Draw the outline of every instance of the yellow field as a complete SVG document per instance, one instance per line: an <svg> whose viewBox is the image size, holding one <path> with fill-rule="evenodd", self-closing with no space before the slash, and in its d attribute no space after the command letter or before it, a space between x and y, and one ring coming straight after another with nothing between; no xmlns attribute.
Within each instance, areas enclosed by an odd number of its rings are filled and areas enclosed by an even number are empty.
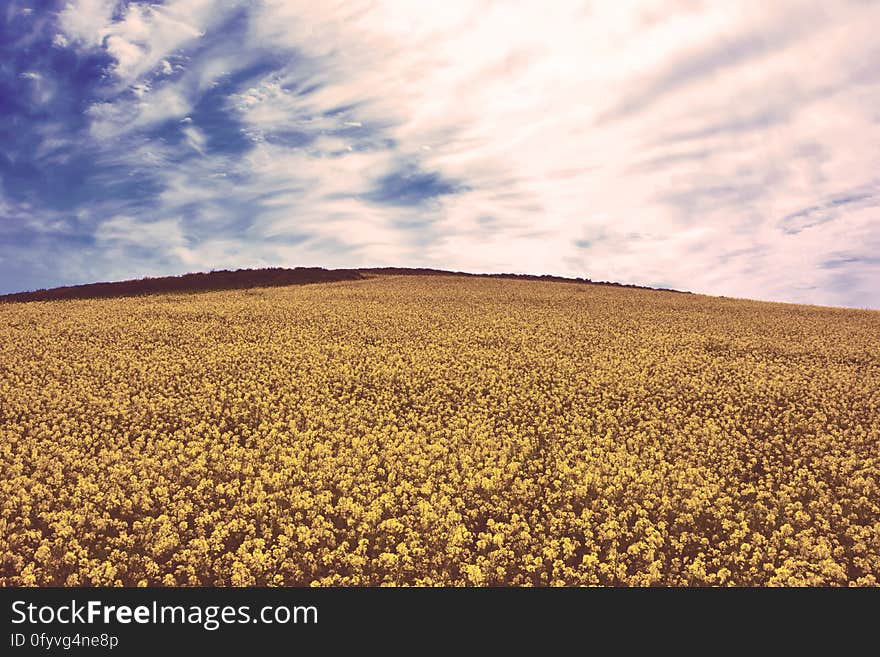
<svg viewBox="0 0 880 657"><path fill-rule="evenodd" d="M699 585L834 584L877 585L880 574L880 313L752 302L610 287L510 280L399 276L342 283L190 295L3 305L0 313L0 585L357 585L370 584L543 585Z"/></svg>

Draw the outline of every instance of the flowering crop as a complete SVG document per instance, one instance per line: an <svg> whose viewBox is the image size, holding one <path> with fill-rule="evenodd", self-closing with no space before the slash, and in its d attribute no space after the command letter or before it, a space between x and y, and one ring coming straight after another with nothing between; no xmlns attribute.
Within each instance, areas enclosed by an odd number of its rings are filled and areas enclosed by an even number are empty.
<svg viewBox="0 0 880 657"><path fill-rule="evenodd" d="M711 585L877 585L880 577L880 312L784 305L599 286L458 277L378 276L366 280L308 286L102 300L0 305L0 585Z"/></svg>

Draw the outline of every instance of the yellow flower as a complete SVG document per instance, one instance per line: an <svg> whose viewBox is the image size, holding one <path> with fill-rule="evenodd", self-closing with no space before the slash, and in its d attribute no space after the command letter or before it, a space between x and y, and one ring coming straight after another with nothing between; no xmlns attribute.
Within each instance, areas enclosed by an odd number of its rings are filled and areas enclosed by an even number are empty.
<svg viewBox="0 0 880 657"><path fill-rule="evenodd" d="M880 462L874 448L880 438L880 313L784 305L600 286L480 278L383 275L360 281L249 291L0 305L0 586L499 585L877 585L880 572Z"/></svg>

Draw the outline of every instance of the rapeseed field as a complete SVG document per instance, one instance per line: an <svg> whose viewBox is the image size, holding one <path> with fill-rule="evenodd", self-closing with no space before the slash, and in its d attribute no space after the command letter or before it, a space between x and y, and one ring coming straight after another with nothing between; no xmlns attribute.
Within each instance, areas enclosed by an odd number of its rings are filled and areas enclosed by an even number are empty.
<svg viewBox="0 0 880 657"><path fill-rule="evenodd" d="M743 301L654 291L562 283L437 276L377 276L360 281L196 294L0 305L0 585L66 586L421 585L877 585L880 577L880 313Z"/></svg>

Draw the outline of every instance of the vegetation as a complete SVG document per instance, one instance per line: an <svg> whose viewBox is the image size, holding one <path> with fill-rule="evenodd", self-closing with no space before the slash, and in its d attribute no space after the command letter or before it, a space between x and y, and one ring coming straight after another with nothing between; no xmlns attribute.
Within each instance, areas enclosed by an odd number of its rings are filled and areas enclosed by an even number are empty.
<svg viewBox="0 0 880 657"><path fill-rule="evenodd" d="M182 275L68 286L0 295L0 303L7 303L72 299L104 298L158 294L199 292L320 283L360 279L377 275L409 275L456 276L582 283L644 289L653 288L580 278L567 278L556 276L503 273L499 274L479 274L429 269L387 267L383 268L341 269L330 270L316 267L298 267L293 269L281 268L218 270L205 273L191 273Z"/></svg>
<svg viewBox="0 0 880 657"><path fill-rule="evenodd" d="M0 295L0 302L17 302L101 298L155 294L197 292L279 286L361 279L361 275L356 270L328 270L321 268L298 267L293 269L279 268L224 270L175 276L148 278L115 282L103 282Z"/></svg>
<svg viewBox="0 0 880 657"><path fill-rule="evenodd" d="M0 585L356 585L375 584L534 585L877 585L880 567L880 313L741 301L607 286L458 276L374 275L370 278L317 285L129 298L0 305Z"/></svg>

